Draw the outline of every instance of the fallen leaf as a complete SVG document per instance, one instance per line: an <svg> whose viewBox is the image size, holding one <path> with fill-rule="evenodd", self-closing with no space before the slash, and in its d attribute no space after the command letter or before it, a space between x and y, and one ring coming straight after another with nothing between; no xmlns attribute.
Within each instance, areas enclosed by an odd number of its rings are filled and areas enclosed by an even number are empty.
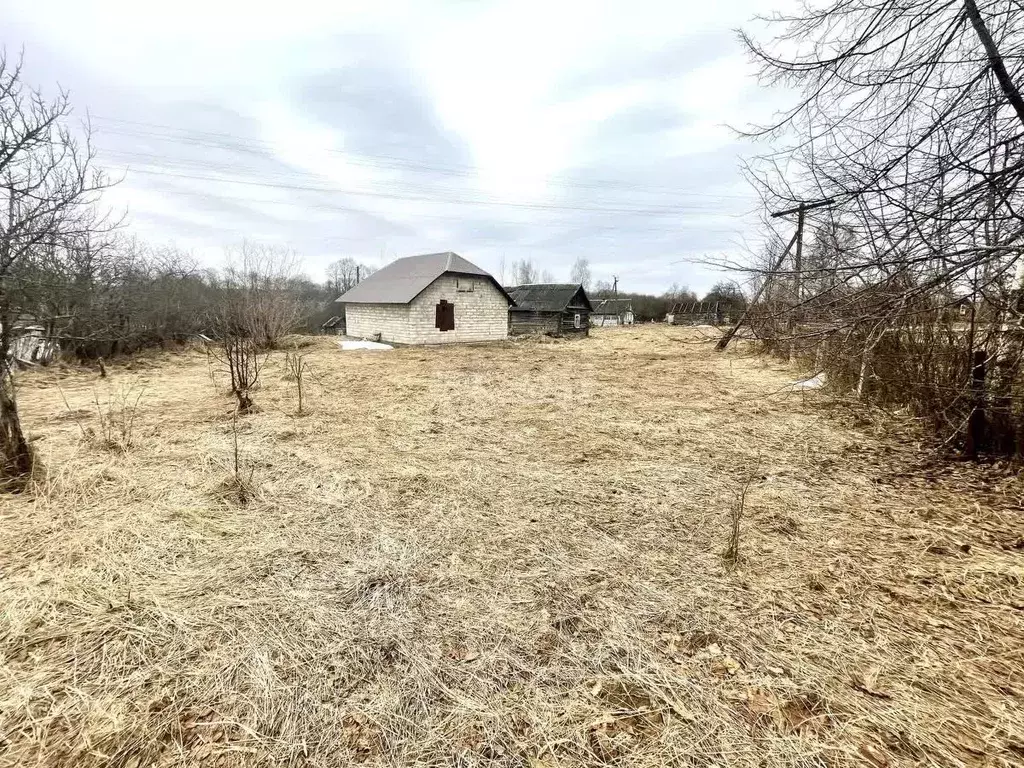
<svg viewBox="0 0 1024 768"><path fill-rule="evenodd" d="M792 698L780 707L779 714L776 718L781 728L792 733L798 733L806 731L816 732L829 726L826 702L817 693L807 693Z"/></svg>
<svg viewBox="0 0 1024 768"><path fill-rule="evenodd" d="M858 752L871 763L879 768L887 768L890 764L888 757L878 749L868 744L863 744L858 747Z"/></svg>
<svg viewBox="0 0 1024 768"><path fill-rule="evenodd" d="M749 710L753 715L758 716L771 713L777 709L777 700L770 692L760 689L752 689L747 691L747 706Z"/></svg>
<svg viewBox="0 0 1024 768"><path fill-rule="evenodd" d="M450 648L446 654L447 657L455 661L472 661L480 657L480 652L472 650L462 645L460 645Z"/></svg>

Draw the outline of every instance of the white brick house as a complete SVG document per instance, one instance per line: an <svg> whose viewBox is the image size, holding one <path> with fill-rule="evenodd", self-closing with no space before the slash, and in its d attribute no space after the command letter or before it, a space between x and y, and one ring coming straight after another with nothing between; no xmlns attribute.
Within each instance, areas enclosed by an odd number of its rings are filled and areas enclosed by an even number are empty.
<svg viewBox="0 0 1024 768"><path fill-rule="evenodd" d="M453 252L399 258L355 286L338 299L344 306L347 336L371 338L405 344L432 344L503 339L508 335L510 297L491 275Z"/></svg>

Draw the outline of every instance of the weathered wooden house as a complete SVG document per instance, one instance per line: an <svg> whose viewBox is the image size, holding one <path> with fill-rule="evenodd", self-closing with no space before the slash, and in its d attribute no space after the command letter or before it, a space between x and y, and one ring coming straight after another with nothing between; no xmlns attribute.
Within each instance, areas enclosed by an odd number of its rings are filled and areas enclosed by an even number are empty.
<svg viewBox="0 0 1024 768"><path fill-rule="evenodd" d="M445 252L401 258L384 267L354 286L337 300L344 304L346 335L405 344L434 344L507 339L509 307L514 302L493 276L455 253Z"/></svg>
<svg viewBox="0 0 1024 768"><path fill-rule="evenodd" d="M60 352L60 347L56 340L52 320L49 328L32 315L22 314L13 321L11 328L11 339L8 352L12 359L23 365L47 364L57 357ZM0 323L0 333L4 332L3 327Z"/></svg>
<svg viewBox="0 0 1024 768"><path fill-rule="evenodd" d="M667 322L676 325L717 325L730 322L732 316L729 311L731 305L720 301L713 301L705 302L696 301L679 303L674 306Z"/></svg>
<svg viewBox="0 0 1024 768"><path fill-rule="evenodd" d="M582 285L578 284L527 284L506 289L516 304L509 309L509 328L511 334L542 333L558 336L588 335L592 306Z"/></svg>
<svg viewBox="0 0 1024 768"><path fill-rule="evenodd" d="M593 326L609 326L634 325L634 314L631 299L606 299L596 304L592 312L591 321Z"/></svg>

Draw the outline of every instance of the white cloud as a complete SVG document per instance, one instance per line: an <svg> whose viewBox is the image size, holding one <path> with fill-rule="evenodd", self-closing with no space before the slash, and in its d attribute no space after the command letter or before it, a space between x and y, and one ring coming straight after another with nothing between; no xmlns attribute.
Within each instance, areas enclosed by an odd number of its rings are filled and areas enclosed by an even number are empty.
<svg viewBox="0 0 1024 768"><path fill-rule="evenodd" d="M343 251L374 259L384 249L404 253L451 247L495 270L498 260L532 256L562 276L579 253L622 275L623 288L657 290L667 281L711 283L714 276L671 262L707 252L734 250L751 224L734 216L752 202L739 180L736 138L725 125L751 119L750 104L769 110L774 100L751 96L750 70L731 32L760 7L751 0L714 4L627 2L335 3L296 0L288 4L186 0L165 7L125 0L55 0L43 6L3 0L5 21L0 40L10 51L25 47L28 76L70 87L77 108L93 112L103 161L131 170L111 200L136 214L135 229L144 237L182 243L208 254L246 235L291 243L307 255L312 273ZM468 205L487 200L518 205ZM224 176L245 184L209 181Z"/></svg>

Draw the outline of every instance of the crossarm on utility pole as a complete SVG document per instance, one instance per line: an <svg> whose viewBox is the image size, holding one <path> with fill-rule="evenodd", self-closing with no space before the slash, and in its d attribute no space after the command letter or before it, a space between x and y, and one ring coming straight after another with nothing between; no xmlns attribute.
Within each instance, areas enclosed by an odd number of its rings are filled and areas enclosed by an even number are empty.
<svg viewBox="0 0 1024 768"><path fill-rule="evenodd" d="M716 349L720 351L725 349L731 340L738 331L745 321L751 307L755 305L768 287L775 273L781 266L786 257L798 239L800 233L796 233L791 240L785 249L773 265L764 282L758 290L739 318L736 323L716 344Z"/></svg>

